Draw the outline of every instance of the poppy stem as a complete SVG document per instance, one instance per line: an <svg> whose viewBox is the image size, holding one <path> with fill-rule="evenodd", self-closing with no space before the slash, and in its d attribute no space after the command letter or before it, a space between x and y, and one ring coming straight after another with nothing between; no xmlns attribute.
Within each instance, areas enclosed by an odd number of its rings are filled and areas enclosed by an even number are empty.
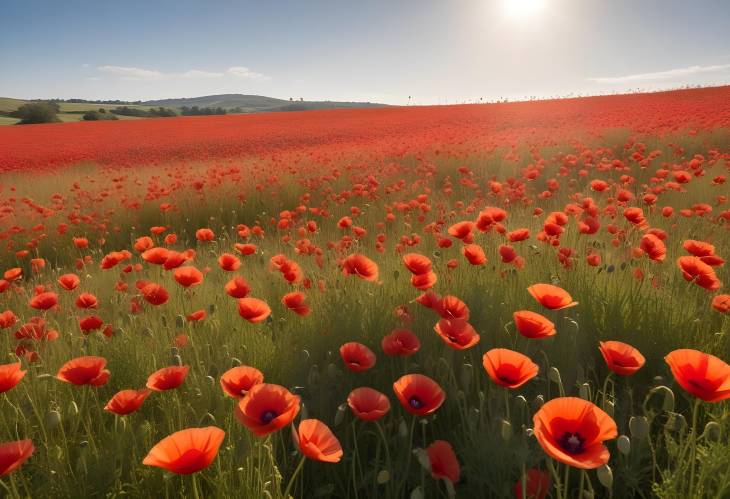
<svg viewBox="0 0 730 499"><path fill-rule="evenodd" d="M525 460L523 459L521 467L522 467L521 480L521 499L527 499L527 480L526 471Z"/></svg>
<svg viewBox="0 0 730 499"><path fill-rule="evenodd" d="M200 499L200 495L198 489L197 477L197 473L192 473L191 476L191 487L193 491L193 495L195 499Z"/></svg>
<svg viewBox="0 0 730 499"><path fill-rule="evenodd" d="M612 372L608 372L610 373L606 376L603 386L602 393L602 408L604 408L606 404L606 395L608 384L612 377Z"/></svg>
<svg viewBox="0 0 730 499"><path fill-rule="evenodd" d="M289 498L289 493L297 477L303 468L307 456L303 456L300 460L285 489L283 497L287 499Z"/></svg>
<svg viewBox="0 0 730 499"><path fill-rule="evenodd" d="M691 438L690 445L691 445L690 452L690 476L688 493L693 495L694 487L696 458L697 436L697 423L699 410L701 399L697 398L695 402L692 415Z"/></svg>
<svg viewBox="0 0 730 499"><path fill-rule="evenodd" d="M559 476L554 466L552 459L548 458L547 462L549 470L553 477L555 483L556 495L558 499L563 498L562 492L561 481Z"/></svg>
<svg viewBox="0 0 730 499"><path fill-rule="evenodd" d="M565 466L564 481L563 480L564 499L568 499L569 485L568 487L569 482L570 472L570 466L566 464Z"/></svg>

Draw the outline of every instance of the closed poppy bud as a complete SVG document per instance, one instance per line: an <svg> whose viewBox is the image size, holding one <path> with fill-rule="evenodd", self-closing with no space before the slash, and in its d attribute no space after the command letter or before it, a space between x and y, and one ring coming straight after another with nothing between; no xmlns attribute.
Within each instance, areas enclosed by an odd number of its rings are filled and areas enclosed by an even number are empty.
<svg viewBox="0 0 730 499"><path fill-rule="evenodd" d="M706 440L715 442L719 442L722 434L722 429L719 423L711 421L706 424L702 435Z"/></svg>
<svg viewBox="0 0 730 499"><path fill-rule="evenodd" d="M631 448L631 442L628 436L624 435L620 435L617 440L617 447L620 452L625 455L628 456L630 452Z"/></svg>
<svg viewBox="0 0 730 499"><path fill-rule="evenodd" d="M510 422L506 419L502 419L500 423L500 433L503 440L509 441L512 435L512 426Z"/></svg>
<svg viewBox="0 0 730 499"><path fill-rule="evenodd" d="M644 416L632 416L629 421L629 426L630 432L632 437L638 440L642 440L648 436L649 432L649 424L648 419Z"/></svg>
<svg viewBox="0 0 730 499"><path fill-rule="evenodd" d="M613 476L612 471L608 464L604 464L604 465L598 468L596 472L599 481L605 488L610 489L612 488L613 480Z"/></svg>

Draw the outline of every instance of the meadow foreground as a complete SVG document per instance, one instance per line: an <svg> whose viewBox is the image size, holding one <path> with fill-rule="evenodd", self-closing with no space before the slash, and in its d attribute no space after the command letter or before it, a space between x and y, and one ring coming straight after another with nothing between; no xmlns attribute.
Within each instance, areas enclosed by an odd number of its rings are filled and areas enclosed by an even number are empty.
<svg viewBox="0 0 730 499"><path fill-rule="evenodd" d="M377 109L44 125L0 128L0 238L3 245L0 287L0 486L8 497L554 497L730 497L730 295L726 294L729 230L730 86L663 93L505 104Z"/></svg>

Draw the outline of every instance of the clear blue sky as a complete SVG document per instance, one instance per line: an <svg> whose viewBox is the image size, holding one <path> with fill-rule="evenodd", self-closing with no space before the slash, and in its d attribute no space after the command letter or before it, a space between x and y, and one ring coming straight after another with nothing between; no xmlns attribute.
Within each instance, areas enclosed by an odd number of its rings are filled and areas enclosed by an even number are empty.
<svg viewBox="0 0 730 499"><path fill-rule="evenodd" d="M685 85L730 83L730 0L466 0L252 1L182 0L156 1L2 0L0 31L0 96L27 98L147 99L225 93L252 93L284 98L379 101L389 103L406 103L410 94L413 103L437 103L524 97L613 92L639 88L651 90Z"/></svg>

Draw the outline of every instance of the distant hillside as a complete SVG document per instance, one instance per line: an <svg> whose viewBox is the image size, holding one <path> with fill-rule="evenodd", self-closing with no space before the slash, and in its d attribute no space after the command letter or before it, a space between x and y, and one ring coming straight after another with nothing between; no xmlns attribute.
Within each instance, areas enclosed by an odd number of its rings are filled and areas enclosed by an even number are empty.
<svg viewBox="0 0 730 499"><path fill-rule="evenodd" d="M188 98L166 99L147 101L140 103L147 106L159 106L175 108L196 106L201 107L220 107L228 111L248 113L253 112L288 111L294 111L339 108L350 108L383 107L384 104L365 102L312 101L292 101L256 95L232 94L223 94Z"/></svg>

